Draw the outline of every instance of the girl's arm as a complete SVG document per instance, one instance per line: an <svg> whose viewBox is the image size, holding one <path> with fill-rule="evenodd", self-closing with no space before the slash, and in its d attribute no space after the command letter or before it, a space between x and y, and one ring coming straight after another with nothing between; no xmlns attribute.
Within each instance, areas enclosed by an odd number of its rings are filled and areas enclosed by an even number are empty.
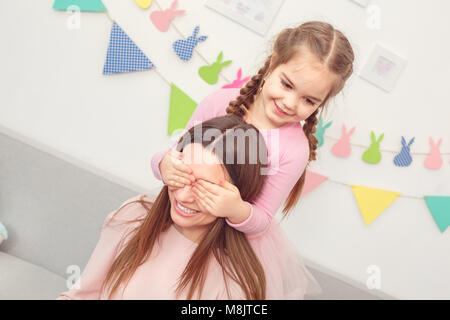
<svg viewBox="0 0 450 320"><path fill-rule="evenodd" d="M193 113L185 128L184 133L188 131L192 127L198 123L206 121L215 117L226 115L226 108L229 104L229 102L239 95L239 89L237 88L225 89L221 88L208 95L196 108ZM171 149L175 149L177 144L175 141L171 148L158 152L152 157L151 162L152 170L154 175L158 180L162 180L159 165L166 153Z"/></svg>
<svg viewBox="0 0 450 320"><path fill-rule="evenodd" d="M138 203L128 205L122 209L118 215L116 210L110 213L105 219L101 231L100 238L87 264L80 277L73 288L60 294L56 300L99 300L101 295L101 287L112 264L118 252L118 250L122 245L126 235L131 231L132 224L126 222L131 214L134 216L136 215L136 206L142 206ZM139 199L140 195L126 201L121 205ZM127 219L123 219L126 215Z"/></svg>
<svg viewBox="0 0 450 320"><path fill-rule="evenodd" d="M296 139L296 143L295 148L288 148L288 152L284 156L280 158L278 169L275 174L267 175L264 185L257 198L251 203L249 203L251 207L250 214L242 223L234 224L226 217L227 224L234 228L249 235L253 235L263 232L269 225L273 217L284 202L292 189L305 170L309 156L309 145L306 138L301 140Z"/></svg>

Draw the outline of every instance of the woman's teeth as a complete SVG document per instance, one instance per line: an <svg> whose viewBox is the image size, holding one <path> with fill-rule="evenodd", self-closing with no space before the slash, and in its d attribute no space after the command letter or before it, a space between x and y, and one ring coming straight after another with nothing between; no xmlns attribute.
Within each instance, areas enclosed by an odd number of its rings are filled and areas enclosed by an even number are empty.
<svg viewBox="0 0 450 320"><path fill-rule="evenodd" d="M179 208L183 211L187 213L190 213L191 214L199 212L199 211L189 209L184 207L178 202L177 203L178 208Z"/></svg>

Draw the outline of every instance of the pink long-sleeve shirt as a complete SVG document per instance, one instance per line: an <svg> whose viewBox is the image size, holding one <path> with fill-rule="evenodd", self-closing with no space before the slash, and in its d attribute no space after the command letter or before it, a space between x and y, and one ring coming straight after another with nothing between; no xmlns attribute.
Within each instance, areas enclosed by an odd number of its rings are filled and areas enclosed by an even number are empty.
<svg viewBox="0 0 450 320"><path fill-rule="evenodd" d="M267 175L265 183L257 198L250 204L251 208L249 217L241 223L234 224L226 218L227 224L248 235L260 234L268 227L272 218L287 198L291 190L305 170L309 156L309 144L300 122L293 122L276 129L267 129L259 130L265 140L268 151L269 167L271 171ZM236 99L240 92L240 88L221 88L209 95L198 105L185 128L185 132L198 123L217 117L225 115L229 102ZM151 164L154 175L157 179L162 180L159 165L166 152L172 149L176 149L176 142L170 149L156 153L152 158Z"/></svg>

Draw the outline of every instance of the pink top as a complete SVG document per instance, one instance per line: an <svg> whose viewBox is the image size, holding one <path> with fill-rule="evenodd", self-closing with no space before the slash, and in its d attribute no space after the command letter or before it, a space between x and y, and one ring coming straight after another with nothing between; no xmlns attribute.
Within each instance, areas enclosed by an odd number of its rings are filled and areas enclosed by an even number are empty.
<svg viewBox="0 0 450 320"><path fill-rule="evenodd" d="M119 288L112 297L113 300L119 299L146 300L175 300L175 290L178 279L198 244L191 241L174 228L172 223L170 228L160 236L161 245L155 244L155 249L150 256L134 273L124 291ZM138 226L140 222L130 222L131 220L143 218L147 213L146 209L139 203L134 203L126 206L116 214L117 210L110 213L106 218L102 227L100 238L86 266L81 275L80 280L76 285L81 285L78 289L74 288L61 293L56 300L61 300L81 299L86 300L104 300L108 298L106 293L100 290L107 273L115 259L124 247L130 230ZM228 299L222 274L222 270L216 259L212 259L208 270L201 300ZM230 291L231 299L244 300L245 295L238 284L228 278L228 284ZM123 204L137 200L143 195L139 195L124 202ZM183 291L179 298L186 300L186 291ZM146 200L151 202L155 200L146 195ZM196 294L193 299L197 299Z"/></svg>
<svg viewBox="0 0 450 320"><path fill-rule="evenodd" d="M299 121L294 123L289 123L277 129L263 130L259 130L264 138L268 149L268 156L272 173L267 175L265 184L257 198L250 204L252 209L248 218L240 224L234 224L226 218L227 224L248 235L255 235L264 231L269 225L271 220L277 211L286 200L291 190L305 170L309 156L309 143ZM185 131L189 130L193 126L201 122L217 117L222 116L226 114L226 109L230 101L236 99L240 92L240 88L221 88L209 95L198 105L186 126ZM157 179L162 180L159 168L159 163L169 149L156 153L152 158L152 168L154 175ZM176 142L171 148L176 149Z"/></svg>

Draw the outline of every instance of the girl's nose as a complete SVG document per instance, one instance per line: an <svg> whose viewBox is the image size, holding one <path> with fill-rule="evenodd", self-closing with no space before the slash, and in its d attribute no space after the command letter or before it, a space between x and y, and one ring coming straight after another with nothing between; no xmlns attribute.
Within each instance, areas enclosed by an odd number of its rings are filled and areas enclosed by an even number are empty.
<svg viewBox="0 0 450 320"><path fill-rule="evenodd" d="M283 101L283 105L282 105L289 114L293 114L295 112L297 104L297 98L293 95L291 95L284 100Z"/></svg>

